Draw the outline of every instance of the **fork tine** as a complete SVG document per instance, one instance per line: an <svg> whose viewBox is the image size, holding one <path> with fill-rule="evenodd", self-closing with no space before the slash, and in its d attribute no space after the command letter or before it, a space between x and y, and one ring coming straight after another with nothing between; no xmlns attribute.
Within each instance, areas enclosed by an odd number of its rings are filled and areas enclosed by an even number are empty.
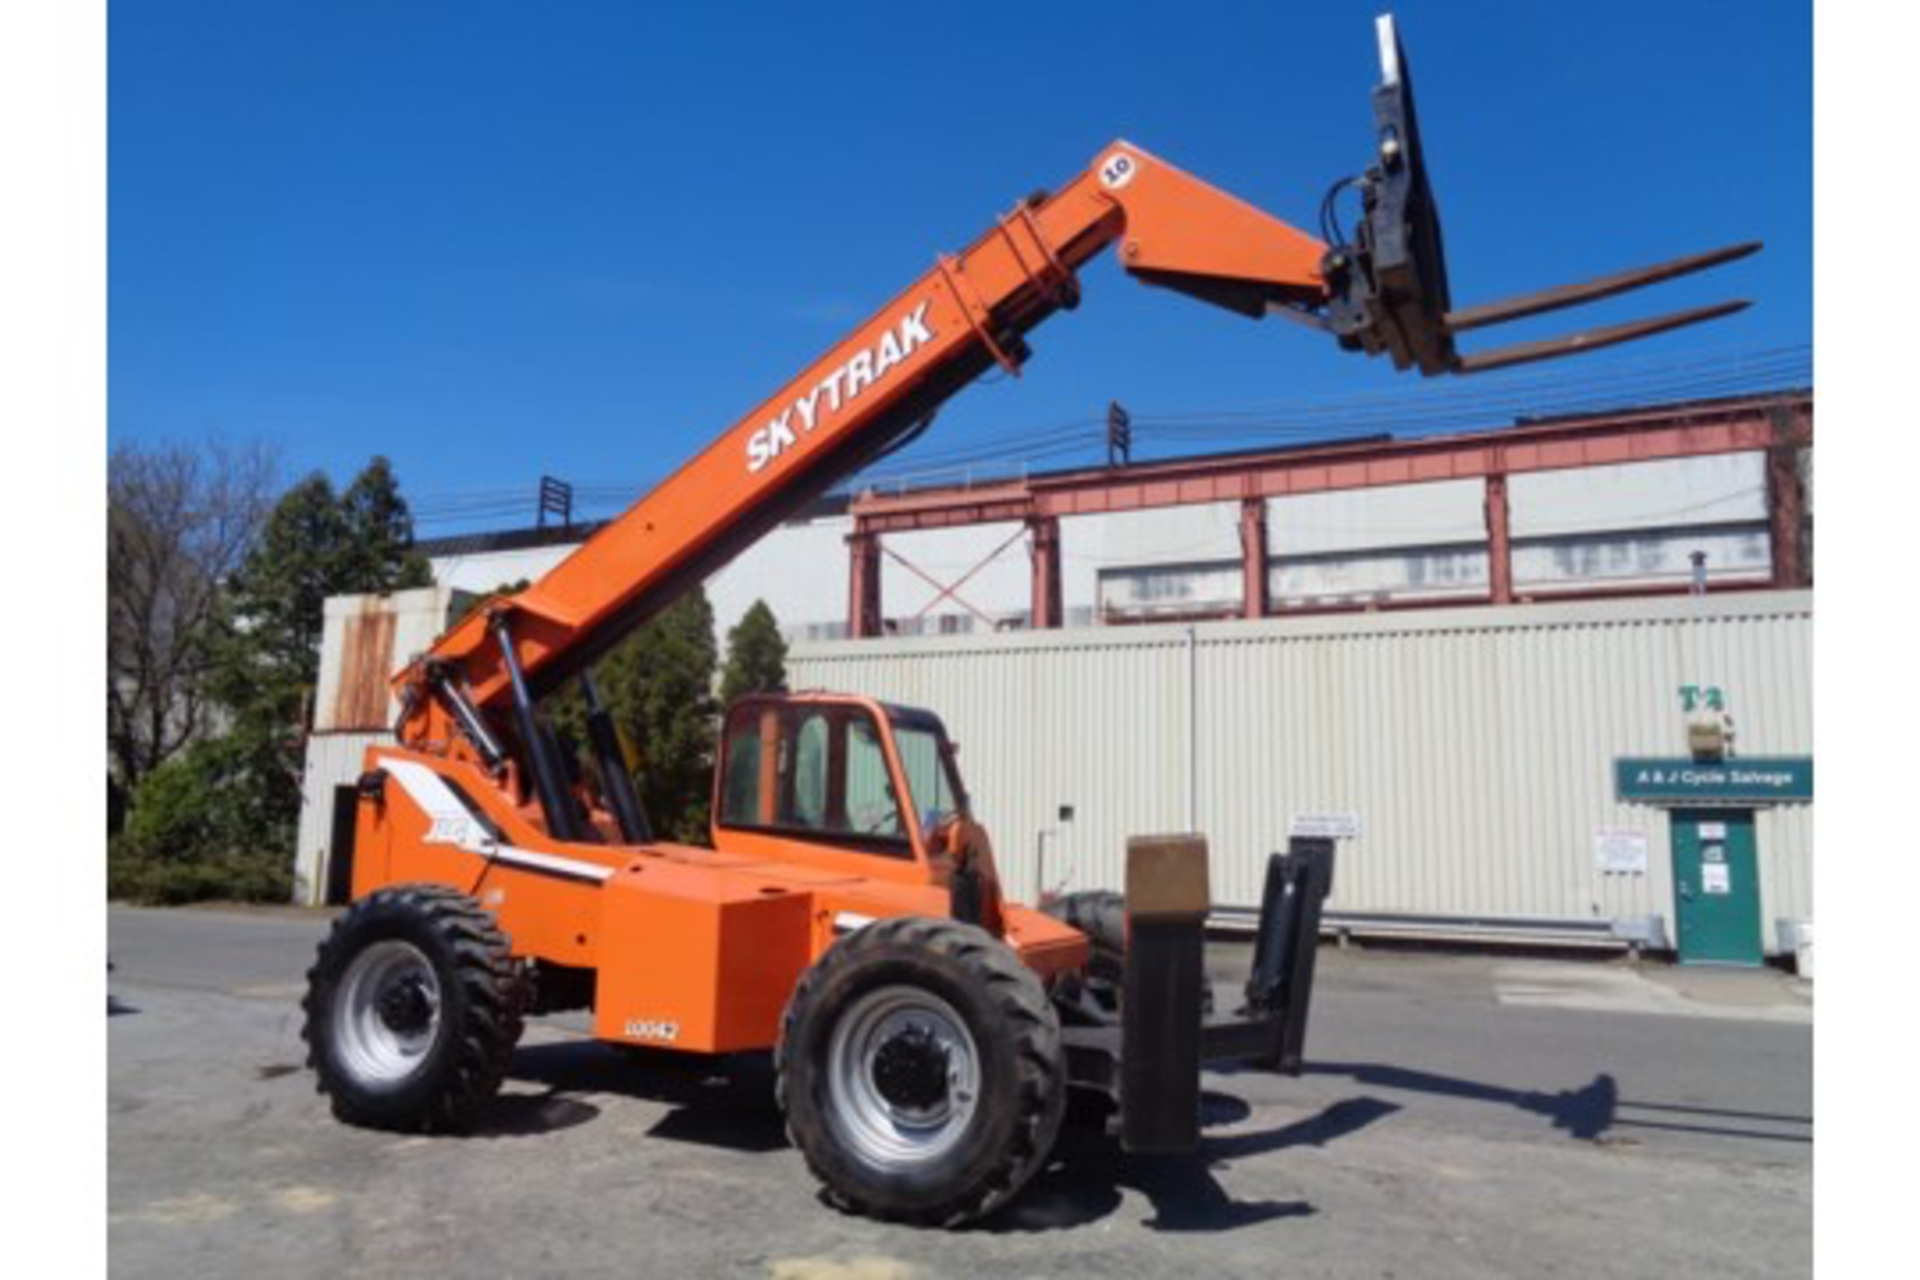
<svg viewBox="0 0 1920 1280"><path fill-rule="evenodd" d="M1537 341L1516 344L1482 353L1458 356L1451 371L1460 374L1477 373L1593 351L1737 313L1750 305L1746 300L1739 300L1690 309Z"/></svg>
<svg viewBox="0 0 1920 1280"><path fill-rule="evenodd" d="M1594 301L1708 269L1756 253L1763 245L1758 241L1739 244L1605 276L1582 283L1560 286L1529 294L1447 313L1443 322L1450 331L1457 333L1523 318Z"/></svg>

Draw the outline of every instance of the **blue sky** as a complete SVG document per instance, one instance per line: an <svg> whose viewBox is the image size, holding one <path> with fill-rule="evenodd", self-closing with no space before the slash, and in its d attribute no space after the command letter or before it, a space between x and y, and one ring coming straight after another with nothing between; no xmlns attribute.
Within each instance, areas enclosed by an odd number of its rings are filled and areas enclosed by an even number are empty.
<svg viewBox="0 0 1920 1280"><path fill-rule="evenodd" d="M1065 182L1114 136L1127 138L1307 229L1328 183L1366 163L1375 67L1371 4L928 6L873 3L701 5L115 0L109 14L109 419L112 438L267 437L282 443L290 470L345 474L384 452L419 499L533 485L543 471L587 485L644 485L662 477L945 251L963 245L1028 190ZM1395 7L1414 66L1458 303L1490 298L1735 240L1766 239L1761 259L1582 314L1595 322L1740 293L1759 305L1733 321L1664 340L1658 354L1749 351L1808 343L1812 331L1811 13L1807 3L1404 3ZM1132 283L1106 260L1085 271L1086 305L1036 331L1027 376L963 392L926 442L934 451L1087 417L1117 398L1140 412L1242 408L1353 393L1444 394L1289 324L1256 324ZM1563 316L1512 337L1567 327Z"/></svg>

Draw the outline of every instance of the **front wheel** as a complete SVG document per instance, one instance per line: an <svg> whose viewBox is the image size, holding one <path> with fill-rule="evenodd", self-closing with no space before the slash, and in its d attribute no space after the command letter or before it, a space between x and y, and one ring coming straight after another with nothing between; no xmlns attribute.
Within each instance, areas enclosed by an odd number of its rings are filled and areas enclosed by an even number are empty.
<svg viewBox="0 0 1920 1280"><path fill-rule="evenodd" d="M988 1214L1011 1198L1044 1162L1059 1131L1066 1095L1059 1022L1037 977L1005 945L974 925L920 917L900 917L871 924L841 940L803 977L789 1004L776 1057L778 1095L791 1137L835 1204L851 1212L902 1221L954 1226Z"/></svg>
<svg viewBox="0 0 1920 1280"><path fill-rule="evenodd" d="M506 938L489 912L468 896L440 886L410 885L379 891L355 904L336 922L309 973L303 1033L320 1090L330 1097L335 1115L345 1122L381 1129L442 1130L461 1128L498 1089L522 1027L526 988Z"/></svg>

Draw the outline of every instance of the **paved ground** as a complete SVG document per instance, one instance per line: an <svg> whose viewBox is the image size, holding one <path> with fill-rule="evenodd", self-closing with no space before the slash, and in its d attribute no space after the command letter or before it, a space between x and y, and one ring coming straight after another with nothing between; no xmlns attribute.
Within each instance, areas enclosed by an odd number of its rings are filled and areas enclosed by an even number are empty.
<svg viewBox="0 0 1920 1280"><path fill-rule="evenodd" d="M336 1125L300 1064L299 983L325 921L302 913L111 910L109 1247L112 1270L122 1276L771 1276L779 1280L1096 1275L1439 1277L1644 1275L1801 1276L1811 1272L1811 1003L1802 986L1777 974L1715 974L1617 965L1326 951L1304 1080L1226 1073L1207 1077L1207 1140L1198 1156L1170 1161L1120 1157L1093 1133L1069 1132L1053 1164L1010 1211L966 1233L915 1232L841 1216L818 1202L802 1161L785 1143L763 1065L748 1061L708 1067L602 1048L552 1024L530 1032L490 1124L469 1138L400 1138Z"/></svg>

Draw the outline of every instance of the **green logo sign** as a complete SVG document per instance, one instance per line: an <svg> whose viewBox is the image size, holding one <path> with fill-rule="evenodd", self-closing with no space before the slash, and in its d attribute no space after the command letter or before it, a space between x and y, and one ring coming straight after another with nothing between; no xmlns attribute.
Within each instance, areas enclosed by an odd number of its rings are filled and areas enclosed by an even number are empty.
<svg viewBox="0 0 1920 1280"><path fill-rule="evenodd" d="M1809 757L1756 757L1702 762L1685 758L1621 758L1616 760L1616 796L1622 802L1708 804L1769 804L1810 803L1813 797L1813 760Z"/></svg>
<svg viewBox="0 0 1920 1280"><path fill-rule="evenodd" d="M1682 711L1689 714L1701 709L1722 712L1726 709L1724 693L1720 687L1711 685L1703 686L1690 684L1681 686L1679 690L1682 704Z"/></svg>

